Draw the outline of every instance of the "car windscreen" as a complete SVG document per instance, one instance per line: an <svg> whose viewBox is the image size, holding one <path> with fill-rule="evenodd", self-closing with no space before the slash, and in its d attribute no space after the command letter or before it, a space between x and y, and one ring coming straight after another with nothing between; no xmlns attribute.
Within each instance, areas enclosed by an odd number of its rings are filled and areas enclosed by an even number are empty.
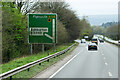
<svg viewBox="0 0 120 80"><path fill-rule="evenodd" d="M83 41L85 41L85 39L80 40Z"/></svg>
<svg viewBox="0 0 120 80"><path fill-rule="evenodd" d="M88 45L97 45L95 43L91 43Z"/></svg>
<svg viewBox="0 0 120 80"><path fill-rule="evenodd" d="M92 41L97 41L97 39L92 39Z"/></svg>

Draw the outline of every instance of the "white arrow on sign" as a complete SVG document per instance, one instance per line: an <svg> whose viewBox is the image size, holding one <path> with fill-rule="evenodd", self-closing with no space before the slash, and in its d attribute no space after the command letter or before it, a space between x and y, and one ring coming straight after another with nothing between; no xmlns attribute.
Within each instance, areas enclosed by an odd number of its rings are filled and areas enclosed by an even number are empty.
<svg viewBox="0 0 120 80"><path fill-rule="evenodd" d="M45 34L45 36L53 40L53 37L49 36L51 35Z"/></svg>
<svg viewBox="0 0 120 80"><path fill-rule="evenodd" d="M53 37L49 36L51 35L45 34L45 36L53 40L54 43L55 41L55 19L53 19Z"/></svg>

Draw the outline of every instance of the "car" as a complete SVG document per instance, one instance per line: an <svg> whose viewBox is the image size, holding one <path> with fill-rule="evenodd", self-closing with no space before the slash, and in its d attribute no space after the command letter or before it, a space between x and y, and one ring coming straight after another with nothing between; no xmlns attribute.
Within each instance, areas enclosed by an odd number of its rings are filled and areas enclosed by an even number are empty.
<svg viewBox="0 0 120 80"><path fill-rule="evenodd" d="M96 43L98 46L98 39L97 38L93 38L91 41L92 43Z"/></svg>
<svg viewBox="0 0 120 80"><path fill-rule="evenodd" d="M120 43L120 40L117 42Z"/></svg>
<svg viewBox="0 0 120 80"><path fill-rule="evenodd" d="M81 43L86 43L86 40L85 39L81 39Z"/></svg>
<svg viewBox="0 0 120 80"><path fill-rule="evenodd" d="M94 49L97 50L98 48L97 49L97 44L95 43L89 43L88 46L88 50Z"/></svg>
<svg viewBox="0 0 120 80"><path fill-rule="evenodd" d="M104 40L100 39L99 38L100 43L104 43Z"/></svg>

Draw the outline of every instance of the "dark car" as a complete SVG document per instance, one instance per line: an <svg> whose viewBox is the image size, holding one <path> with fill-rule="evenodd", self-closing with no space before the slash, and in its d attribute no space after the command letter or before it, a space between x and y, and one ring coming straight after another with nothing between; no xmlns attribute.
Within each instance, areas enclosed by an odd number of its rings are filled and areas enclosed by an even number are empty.
<svg viewBox="0 0 120 80"><path fill-rule="evenodd" d="M97 50L97 44L95 43L90 43L88 46L88 50L94 49Z"/></svg>
<svg viewBox="0 0 120 80"><path fill-rule="evenodd" d="M104 43L104 40L100 39L99 38L100 43Z"/></svg>
<svg viewBox="0 0 120 80"><path fill-rule="evenodd" d="M120 40L117 42L120 43Z"/></svg>
<svg viewBox="0 0 120 80"><path fill-rule="evenodd" d="M92 43L96 43L98 46L98 42L97 38L93 38L91 41Z"/></svg>

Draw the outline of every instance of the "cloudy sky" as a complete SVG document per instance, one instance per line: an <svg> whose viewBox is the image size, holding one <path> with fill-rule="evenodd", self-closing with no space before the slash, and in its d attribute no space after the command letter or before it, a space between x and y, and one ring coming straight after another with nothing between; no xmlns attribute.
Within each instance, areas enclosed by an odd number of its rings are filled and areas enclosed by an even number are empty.
<svg viewBox="0 0 120 80"><path fill-rule="evenodd" d="M70 6L71 9L76 11L76 13L80 16L95 15L105 15L118 14L118 3L120 0L65 0Z"/></svg>

